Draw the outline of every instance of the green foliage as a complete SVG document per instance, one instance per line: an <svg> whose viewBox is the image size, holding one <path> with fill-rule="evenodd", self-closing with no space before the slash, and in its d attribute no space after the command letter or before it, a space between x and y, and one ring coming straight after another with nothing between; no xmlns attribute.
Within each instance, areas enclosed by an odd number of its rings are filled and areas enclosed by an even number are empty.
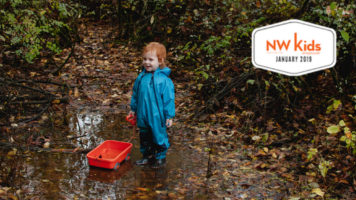
<svg viewBox="0 0 356 200"><path fill-rule="evenodd" d="M223 38L214 36L212 36L204 42L200 47L200 49L207 52L206 57L213 57L215 52L218 50L227 48L230 44L231 36L224 36ZM225 52L227 52L226 50ZM231 58L230 56L229 58Z"/></svg>
<svg viewBox="0 0 356 200"><path fill-rule="evenodd" d="M344 130L345 135L340 138L340 141L342 141L346 143L346 147L349 148L350 148L354 151L351 152L354 154L356 154L356 150L355 146L356 142L356 131L352 131L352 132L351 134L349 128L346 127Z"/></svg>
<svg viewBox="0 0 356 200"><path fill-rule="evenodd" d="M333 164L329 161L327 161L323 159L321 159L319 166L319 168L321 175L325 178L326 175L328 170L329 169L331 164Z"/></svg>
<svg viewBox="0 0 356 200"><path fill-rule="evenodd" d="M355 149L356 139L356 131L352 131L352 134L349 127L347 127L346 122L345 124L344 120L340 120L339 123L339 125L333 125L329 127L328 126L327 132L331 134L334 134L339 133L341 128L344 127L343 129L344 135L340 137L340 141L342 141L346 143L346 148L351 148L351 149L355 155L356 151L356 147Z"/></svg>
<svg viewBox="0 0 356 200"><path fill-rule="evenodd" d="M328 126L327 132L331 134L334 134L339 132L339 126L330 126L329 128Z"/></svg>
<svg viewBox="0 0 356 200"><path fill-rule="evenodd" d="M267 142L269 135L268 133L264 133L266 134L262 134L262 140L263 142Z"/></svg>
<svg viewBox="0 0 356 200"><path fill-rule="evenodd" d="M0 43L3 49L1 50L6 54L13 52L22 59L26 60L27 62L32 63L35 58L39 56L41 51L50 51L53 55L61 52L63 48L71 44L72 42L71 34L73 34L73 23L69 23L70 20L77 18L79 13L76 9L80 8L78 3L73 6L58 0L54 0L49 2L45 1L21 1L23 0L12 1L0 0L0 20L1 24ZM64 41L64 45L60 43Z"/></svg>
<svg viewBox="0 0 356 200"><path fill-rule="evenodd" d="M346 32L342 30L341 29L341 34L343 38L344 38L346 42L349 42L349 34Z"/></svg>
<svg viewBox="0 0 356 200"><path fill-rule="evenodd" d="M256 81L251 79L247 81L247 83L253 85L255 82Z"/></svg>
<svg viewBox="0 0 356 200"><path fill-rule="evenodd" d="M333 100L333 104L331 104L331 105L327 107L327 112L325 113L330 113L332 111L336 111L340 106L341 108L342 104L340 100Z"/></svg>

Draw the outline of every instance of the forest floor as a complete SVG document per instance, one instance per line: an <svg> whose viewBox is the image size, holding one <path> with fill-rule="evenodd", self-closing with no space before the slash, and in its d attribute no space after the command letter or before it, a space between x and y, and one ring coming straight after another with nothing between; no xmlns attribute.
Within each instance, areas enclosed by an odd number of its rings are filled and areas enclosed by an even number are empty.
<svg viewBox="0 0 356 200"><path fill-rule="evenodd" d="M248 144L241 140L243 133L236 133L218 123L203 120L197 121L188 120L196 108L189 81L179 81L172 76L176 92L176 115L173 126L168 131L172 146L167 154L167 167L159 170L153 170L145 166L132 166L133 162L140 158L138 135L133 140L132 159L122 166L121 176L112 171L89 167L85 155L80 153L71 154L47 152L34 152L28 151L17 153L16 163L26 167L16 174L17 180L12 182L15 190L10 187L2 187L0 195L11 197L25 197L29 199L44 198L72 198L77 199L96 198L119 199L317 199L328 198L328 193L317 183L320 176L314 173L297 176L292 175L298 169L297 160L293 158L292 148L270 148L257 146L252 143ZM83 42L75 47L75 59L73 56L62 70L60 76L43 77L35 75L35 78L50 78L57 83L65 81L70 85L81 85L69 91L70 103L67 107L69 125L63 125L64 105L53 107L54 128L49 128L47 121L50 116L44 114L40 119L11 129L16 132L42 130L43 138L51 144L50 148L61 149L77 147L84 148L92 148L109 139L125 141L131 137L132 127L123 119L129 111L129 105L132 93L132 87L141 65L141 52L137 51L128 44L110 42L114 39L107 37L110 27L104 24L93 23L88 27L81 26ZM55 59L62 60L70 53L68 49ZM8 154L6 159L14 163L14 155ZM51 85L45 89L57 90L61 87ZM352 194L345 194L345 198L352 198ZM16 144L17 138L13 138Z"/></svg>

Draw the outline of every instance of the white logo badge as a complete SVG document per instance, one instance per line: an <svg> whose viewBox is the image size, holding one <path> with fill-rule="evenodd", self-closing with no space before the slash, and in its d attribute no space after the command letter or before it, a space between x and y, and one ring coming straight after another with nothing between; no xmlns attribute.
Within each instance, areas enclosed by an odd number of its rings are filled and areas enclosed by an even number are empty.
<svg viewBox="0 0 356 200"><path fill-rule="evenodd" d="M290 76L298 76L329 68L333 67L336 63L336 33L333 29L299 20L289 20L283 22L270 25L260 28L254 30L252 34L252 62L255 67Z"/></svg>

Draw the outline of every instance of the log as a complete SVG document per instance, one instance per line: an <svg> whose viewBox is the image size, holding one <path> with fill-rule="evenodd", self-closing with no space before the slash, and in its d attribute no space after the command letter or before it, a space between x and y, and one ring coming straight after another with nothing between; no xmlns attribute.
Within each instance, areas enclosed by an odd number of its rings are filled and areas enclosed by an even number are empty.
<svg viewBox="0 0 356 200"><path fill-rule="evenodd" d="M26 151L26 150L31 151L44 151L55 152L72 153L78 152L81 153L87 153L94 149L58 149L46 148L42 148L30 146L20 146L16 144L9 143L0 141L1 147L4 148L19 148Z"/></svg>

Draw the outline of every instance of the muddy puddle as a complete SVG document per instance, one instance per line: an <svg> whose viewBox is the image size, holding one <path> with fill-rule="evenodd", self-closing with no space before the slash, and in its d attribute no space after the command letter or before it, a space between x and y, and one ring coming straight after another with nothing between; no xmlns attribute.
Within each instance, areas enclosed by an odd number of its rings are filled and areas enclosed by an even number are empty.
<svg viewBox="0 0 356 200"><path fill-rule="evenodd" d="M131 160L122 162L119 170L111 170L93 167L89 166L87 158L85 153L68 153L40 151L21 151L19 158L14 166L22 166L18 168L19 174L16 179L16 188L21 190L20 199L169 199L247 199L251 198L258 199L282 199L288 196L288 188L292 188L291 183L280 179L278 174L270 170L263 169L266 164L251 158L252 153L259 150L251 146L247 146L228 140L213 139L213 144L207 134L203 134L196 126L190 126L185 123L176 123L174 127L168 130L171 146L167 153L167 166L160 169L152 169L148 166L134 166L133 162L141 158L138 134L132 140ZM62 135L56 138L50 148L59 149L72 149L76 147L87 148L94 148L106 140L114 140L126 142L132 137L133 130L129 123L125 121L126 112L116 111L110 111L106 113L98 109L87 107L71 114L69 130L62 131ZM67 138L72 138L68 142Z"/></svg>
<svg viewBox="0 0 356 200"><path fill-rule="evenodd" d="M213 197L211 190L206 185L202 183L205 178L207 166L207 153L199 153L189 148L187 144L193 144L192 141L193 134L187 130L178 130L170 129L170 136L171 147L167 153L167 166L158 170L151 169L149 166L134 166L133 162L141 158L142 155L139 150L139 141L137 132L135 137L131 142L133 146L131 153L131 159L123 162L118 170L108 170L89 166L86 156L86 154L80 153L26 152L25 157L21 163L25 167L21 174L22 180L22 189L27 199L34 199L38 198L43 199L164 199L168 198L193 199L208 199ZM92 148L97 146L106 140L128 141L132 137L133 130L125 120L125 114L104 114L99 110L86 109L78 110L77 114L73 114L70 122L70 134L66 137L79 137L71 142L72 144L84 148ZM194 183L187 181L190 177L194 177ZM196 174L200 174L199 178Z"/></svg>

